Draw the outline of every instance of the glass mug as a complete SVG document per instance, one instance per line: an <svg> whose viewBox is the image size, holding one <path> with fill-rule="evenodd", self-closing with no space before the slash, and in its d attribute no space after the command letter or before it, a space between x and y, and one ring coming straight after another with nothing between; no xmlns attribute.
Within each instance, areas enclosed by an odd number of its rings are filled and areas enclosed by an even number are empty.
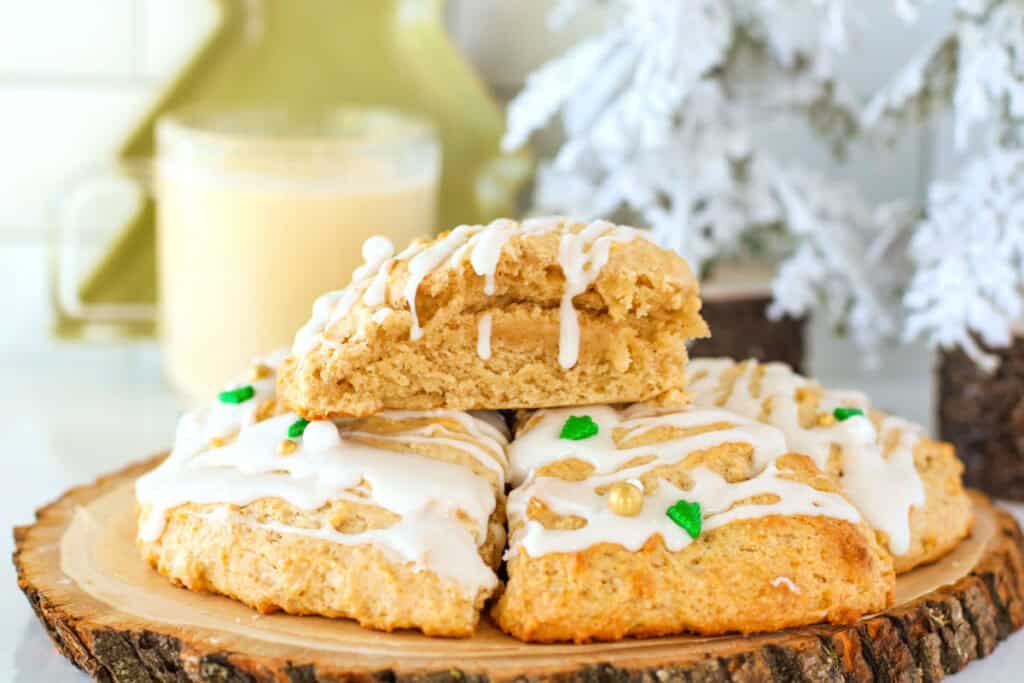
<svg viewBox="0 0 1024 683"><path fill-rule="evenodd" d="M65 253L70 239L74 250L83 251L87 210L109 193L109 184L129 176L156 204L158 293L156 311L135 305L69 306L68 282L56 282L57 305L63 314L129 329L155 317L167 379L185 404L194 405L218 390L257 356L289 345L296 330L309 318L314 299L323 292L343 287L361 261L361 244L375 233L388 236L400 250L412 238L433 232L442 151L430 124L386 109L340 109L309 116L283 110L266 109L179 114L165 117L158 123L156 160L90 176L64 197L58 217L57 254ZM58 281L65 270L58 257L55 268Z"/></svg>

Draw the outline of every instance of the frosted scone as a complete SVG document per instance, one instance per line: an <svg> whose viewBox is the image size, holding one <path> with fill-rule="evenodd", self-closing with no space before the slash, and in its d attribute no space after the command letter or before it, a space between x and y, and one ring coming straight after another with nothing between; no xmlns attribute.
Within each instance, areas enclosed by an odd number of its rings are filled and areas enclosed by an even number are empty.
<svg viewBox="0 0 1024 683"><path fill-rule="evenodd" d="M518 223L502 219L485 226L461 226L432 241L417 241L396 256L387 240L372 237L364 247L365 262L346 289L323 296L315 304L312 318L298 334L281 378L281 394L290 407L307 418L371 414L383 409L496 409L653 400L666 404L683 401L684 341L708 333L699 313L698 285L685 261L673 252L655 246L642 232L603 221L585 224L561 218L543 218Z"/></svg>
<svg viewBox="0 0 1024 683"><path fill-rule="evenodd" d="M485 602L498 586L497 569L504 544L504 496L507 436L499 416L446 411L384 413L367 418L306 422L293 413L275 413L272 376L225 391L216 407L182 417L173 452L162 465L136 482L139 511L138 545L144 558L171 581L191 589L225 594L264 612L276 611L350 618L374 629L417 628L430 635L470 636Z"/></svg>
<svg viewBox="0 0 1024 683"><path fill-rule="evenodd" d="M807 455L830 476L876 531L880 541L891 553L898 573L941 557L969 533L972 520L971 504L962 484L963 466L951 445L926 438L920 426L871 408L866 397L857 392L828 390L779 363L736 362L730 359L695 359L688 368L689 386L695 405L723 408L774 426L785 433L789 450Z"/></svg>
<svg viewBox="0 0 1024 683"><path fill-rule="evenodd" d="M789 453L780 430L720 409L669 410L638 406L619 411L606 405L539 411L524 419L510 448L511 478L516 487L507 501L510 528L506 589L492 611L501 629L522 640L539 642L613 640L629 636L654 636L688 631L702 634L765 631L825 621L847 623L891 604L895 580L891 561L857 511L807 457Z"/></svg>

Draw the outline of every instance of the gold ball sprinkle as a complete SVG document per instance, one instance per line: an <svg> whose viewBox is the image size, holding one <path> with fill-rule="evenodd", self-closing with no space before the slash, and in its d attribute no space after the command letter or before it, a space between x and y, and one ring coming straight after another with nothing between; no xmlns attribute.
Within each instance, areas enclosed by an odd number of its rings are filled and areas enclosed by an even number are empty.
<svg viewBox="0 0 1024 683"><path fill-rule="evenodd" d="M224 446L226 442L224 438L218 437L213 437L209 440L209 444L211 448L219 448Z"/></svg>
<svg viewBox="0 0 1024 683"><path fill-rule="evenodd" d="M643 506L644 496L641 490L632 484L625 482L618 482L610 487L607 496L607 501L610 509L616 514L622 516L635 516L640 513Z"/></svg>
<svg viewBox="0 0 1024 683"><path fill-rule="evenodd" d="M285 439L280 442L277 449L278 455L287 456L294 452L299 447L295 441L289 439Z"/></svg>
<svg viewBox="0 0 1024 683"><path fill-rule="evenodd" d="M250 370L249 379L252 381L268 378L272 373L272 369L264 364L260 363L253 366Z"/></svg>
<svg viewBox="0 0 1024 683"><path fill-rule="evenodd" d="M836 419L833 414L827 413L823 413L818 415L817 420L817 425L822 427L826 427L834 425L836 423Z"/></svg>

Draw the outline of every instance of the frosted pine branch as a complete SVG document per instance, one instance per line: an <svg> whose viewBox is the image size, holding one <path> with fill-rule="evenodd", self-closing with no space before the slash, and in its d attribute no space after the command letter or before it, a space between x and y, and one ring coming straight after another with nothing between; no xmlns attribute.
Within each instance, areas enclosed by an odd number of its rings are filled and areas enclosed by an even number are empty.
<svg viewBox="0 0 1024 683"><path fill-rule="evenodd" d="M894 329L876 285L887 280L870 271L865 257L880 228L873 213L854 192L839 189L805 171L791 168L774 159L759 128L769 121L804 118L826 143L838 150L858 132L861 117L856 100L835 76L834 57L850 43L849 0L607 0L607 28L536 71L510 107L505 147L519 146L537 130L556 120L565 132L565 143L539 168L533 208L540 212L561 212L583 217L603 217L617 213L640 218L658 242L684 254L699 273L716 260L755 255L783 262L774 286L774 313L803 315L822 302L835 321L846 320L859 342L873 343ZM598 3L594 0L564 0L556 6L556 25ZM814 30L807 31L807 19L812 17Z"/></svg>
<svg viewBox="0 0 1024 683"><path fill-rule="evenodd" d="M866 128L879 130L889 136L893 135L896 128L918 123L929 118L935 113L948 107L951 103L956 85L957 57L959 50L958 37L954 34L947 34L934 41L923 50L877 94L871 100L863 112L863 121Z"/></svg>
<svg viewBox="0 0 1024 683"><path fill-rule="evenodd" d="M775 300L768 311L773 316L806 314L820 301L825 302L825 311L833 325L845 324L854 340L865 349L875 350L883 339L895 331L895 321L881 284L880 265L870 255L872 240L883 232L880 218L892 217L896 214L875 211L850 188L827 182L822 178L805 170L774 169L773 177L786 215L791 225L791 232L803 238L795 254L782 263L773 285Z"/></svg>
<svg viewBox="0 0 1024 683"><path fill-rule="evenodd" d="M995 149L966 165L957 181L932 185L927 206L927 219L920 224L909 249L917 269L904 299L909 313L905 333L907 339L922 336L932 345L945 348L962 347L981 367L992 368L996 360L975 342L975 335L991 347L1007 346L1024 306L1021 293L1024 286L1024 152Z"/></svg>
<svg viewBox="0 0 1024 683"><path fill-rule="evenodd" d="M1024 5L1016 0L1005 0L982 2L961 0L960 44L959 63L954 101L956 116L956 141L961 148L966 147L970 130L981 127L994 139L1013 139L1016 144L1020 142L1017 131L1024 117L1024 13Z"/></svg>
<svg viewBox="0 0 1024 683"><path fill-rule="evenodd" d="M1024 119L1024 5L1016 0L958 0L955 24L951 30L910 61L885 88L875 96L865 111L864 122L868 128L888 127L895 123L905 124L923 122L936 112L952 104L955 114L955 136L958 147L965 148L972 130L983 130L989 139L1012 139L1019 144L1017 129Z"/></svg>
<svg viewBox="0 0 1024 683"><path fill-rule="evenodd" d="M993 369L997 359L982 348L1009 345L1024 308L1021 293L1024 282L1024 209L1018 208L1024 201L1024 142L1019 131L1024 120L1024 4L1016 0L957 0L955 20L948 34L911 62L870 104L863 119L866 127L877 130L926 121L935 111L952 106L957 147L967 150L969 142L984 151L969 161L955 180L932 184L922 219L906 241L906 254L911 267L903 302L906 315L904 338L925 338L933 347L961 348L982 367Z"/></svg>

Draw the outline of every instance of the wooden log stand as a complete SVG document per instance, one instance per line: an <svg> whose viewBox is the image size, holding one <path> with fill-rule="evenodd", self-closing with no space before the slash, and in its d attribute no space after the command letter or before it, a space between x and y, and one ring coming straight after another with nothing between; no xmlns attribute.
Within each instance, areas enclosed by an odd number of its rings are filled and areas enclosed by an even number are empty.
<svg viewBox="0 0 1024 683"><path fill-rule="evenodd" d="M805 342L806 318L785 317L774 321L767 316L772 299L771 285L772 271L760 266L727 264L717 267L711 279L702 286L702 313L712 332L711 338L696 341L690 347L690 356L695 357L729 357L737 359L753 358L762 361L776 361L786 363L799 373L805 369Z"/></svg>
<svg viewBox="0 0 1024 683"><path fill-rule="evenodd" d="M970 485L978 487L995 496L1024 501L1024 337L1016 335L1008 348L984 348L1000 360L995 372L989 373L982 369L961 350L942 351L939 356L937 385L938 420L940 437L954 444L965 465L965 479Z"/></svg>
<svg viewBox="0 0 1024 683"><path fill-rule="evenodd" d="M991 652L999 642L1024 623L1024 540L1014 519L979 494L974 496L976 520L972 535L943 560L898 578L895 607L850 626L814 626L764 635L706 638L685 636L589 645L526 645L501 634L486 619L472 639L461 640L431 639L408 631L385 634L363 630L349 621L282 615L263 616L225 598L172 587L135 556L133 481L158 461L152 458L68 492L63 497L38 511L36 523L15 529L15 562L21 588L59 650L86 673L101 681L160 683L188 681L313 683L327 681L390 683L456 681L645 681L649 683L791 681L934 681Z"/></svg>

